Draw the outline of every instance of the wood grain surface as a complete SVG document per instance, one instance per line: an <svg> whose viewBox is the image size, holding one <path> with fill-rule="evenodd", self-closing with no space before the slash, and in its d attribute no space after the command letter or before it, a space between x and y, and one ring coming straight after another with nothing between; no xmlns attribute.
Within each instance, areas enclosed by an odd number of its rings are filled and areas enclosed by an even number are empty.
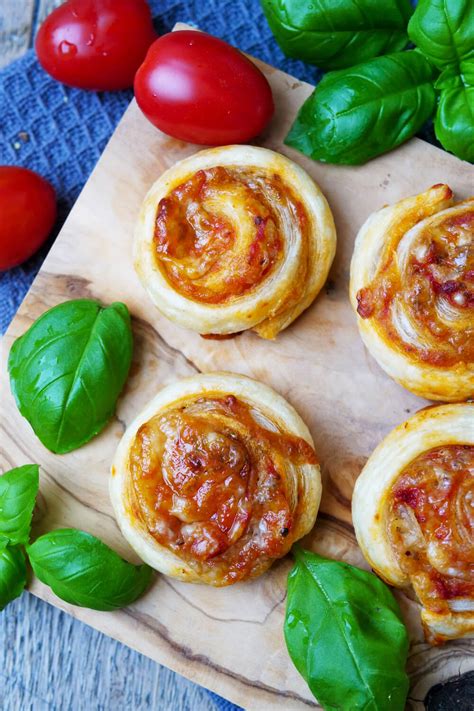
<svg viewBox="0 0 474 711"><path fill-rule="evenodd" d="M25 594L8 606L0 616L0 710L5 711L118 711L124 709L128 711L222 711L222 700L207 691L120 643L104 635L30 594Z"/></svg>
<svg viewBox="0 0 474 711"><path fill-rule="evenodd" d="M134 223L145 191L164 169L198 148L162 135L143 118L134 101L128 109L68 219L2 344L0 429L2 446L0 464L5 469L34 460L41 465L41 491L33 533L60 526L77 526L96 534L133 561L134 556L117 529L107 492L109 466L118 441L129 422L161 386L177 378L200 371L229 370L250 375L274 387L296 407L311 430L323 467L324 490L320 516L305 544L316 551L367 567L355 542L349 507L353 484L370 452L390 429L426 404L391 381L363 348L347 296L349 264L355 233L370 212L387 203L423 190L436 182L447 182L461 198L467 195L474 176L472 167L417 139L363 167L353 168L317 164L281 144L298 107L313 88L273 68L263 67L273 89L277 109L274 121L258 143L288 155L302 165L318 182L333 209L338 233L338 252L326 288L311 308L273 343L249 333L221 343L205 340L168 322L151 304L132 269L131 252ZM35 594L124 643L247 708L299 710L318 706L288 658L282 636L286 579L292 561L280 561L258 581L219 590L183 584L159 575L150 592L129 608L112 614L71 607L57 599L49 589L34 580L31 589ZM14 406L7 382L6 362L10 344L45 310L63 300L89 296L107 303L122 299L132 312L136 346L131 376L119 403L116 417L96 440L70 454L57 457L43 448ZM431 648L423 642L417 603L403 593L397 593L412 641L409 665L412 682L408 709L423 709L422 699L433 683L474 667L473 641L457 641L440 648Z"/></svg>
<svg viewBox="0 0 474 711"><path fill-rule="evenodd" d="M0 5L0 69L24 54L33 43L35 35L43 20L57 7L62 4L65 0L1 0Z"/></svg>
<svg viewBox="0 0 474 711"><path fill-rule="evenodd" d="M31 39L34 15L35 0L1 0L0 7L0 68L8 64L15 59L23 55L30 43Z"/></svg>

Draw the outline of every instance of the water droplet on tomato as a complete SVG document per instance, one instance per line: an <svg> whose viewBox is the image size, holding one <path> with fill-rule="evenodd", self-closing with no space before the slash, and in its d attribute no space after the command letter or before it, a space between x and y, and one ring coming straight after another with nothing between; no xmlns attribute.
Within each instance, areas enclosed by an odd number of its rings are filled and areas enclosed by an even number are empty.
<svg viewBox="0 0 474 711"><path fill-rule="evenodd" d="M75 44L71 43L66 40L63 40L59 45L59 52L63 55L69 56L73 56L77 54L77 47Z"/></svg>

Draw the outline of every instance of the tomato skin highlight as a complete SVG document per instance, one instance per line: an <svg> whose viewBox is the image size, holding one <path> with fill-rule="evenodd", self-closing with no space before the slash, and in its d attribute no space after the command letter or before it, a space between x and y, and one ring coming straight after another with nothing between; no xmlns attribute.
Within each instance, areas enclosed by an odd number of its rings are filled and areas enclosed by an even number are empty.
<svg viewBox="0 0 474 711"><path fill-rule="evenodd" d="M153 27L150 9L145 0L68 0L49 15L39 29L35 43L38 59L44 70L59 82L78 88L92 90L116 90L132 87L135 73L142 62L151 43L156 39L157 35Z"/></svg>
<svg viewBox="0 0 474 711"><path fill-rule="evenodd" d="M178 139L204 145L221 145L246 142L260 133L271 119L274 109L272 93L268 81L256 66L240 52L223 41L208 34L190 30L182 30L163 35L151 45L144 62L136 73L134 87L136 100L144 115L161 131Z"/></svg>
<svg viewBox="0 0 474 711"><path fill-rule="evenodd" d="M22 263L35 253L47 238L55 222L57 213L55 193L53 187L44 179L34 172L24 168L13 166L0 166L0 270L5 270L18 265Z"/></svg>

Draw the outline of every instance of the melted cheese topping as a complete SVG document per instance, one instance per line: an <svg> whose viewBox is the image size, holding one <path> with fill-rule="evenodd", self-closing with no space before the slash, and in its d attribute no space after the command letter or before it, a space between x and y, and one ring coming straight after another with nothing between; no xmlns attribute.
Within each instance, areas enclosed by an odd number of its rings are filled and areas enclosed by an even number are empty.
<svg viewBox="0 0 474 711"><path fill-rule="evenodd" d="M129 498L133 516L141 520L150 534L162 545L167 547L197 571L213 568L222 586L251 576L263 559L277 558L286 554L294 541L293 525L303 506L295 469L304 464L317 464L316 456L311 446L301 438L289 435L262 413L234 396L210 393L205 397L187 398L158 414L140 427L130 450L129 462L130 478Z"/></svg>
<svg viewBox="0 0 474 711"><path fill-rule="evenodd" d="M416 458L401 472L388 494L386 502L387 531L401 569L408 575L415 591L424 608L438 615L448 616L452 613L472 613L474 609L474 445L447 445L429 450Z"/></svg>
<svg viewBox="0 0 474 711"><path fill-rule="evenodd" d="M180 293L199 302L209 304L223 304L251 292L276 271L283 260L287 240L300 238L307 243L308 220L304 206L277 174L257 169L220 166L198 171L158 202L154 238L156 261L169 283Z"/></svg>
<svg viewBox="0 0 474 711"><path fill-rule="evenodd" d="M470 201L462 209L438 214L421 230L416 228L406 231L403 221L385 246L379 267L371 283L357 292L357 311L361 317L373 319L384 338L413 360L441 367L451 367L460 363L467 364L474 363L474 203Z"/></svg>

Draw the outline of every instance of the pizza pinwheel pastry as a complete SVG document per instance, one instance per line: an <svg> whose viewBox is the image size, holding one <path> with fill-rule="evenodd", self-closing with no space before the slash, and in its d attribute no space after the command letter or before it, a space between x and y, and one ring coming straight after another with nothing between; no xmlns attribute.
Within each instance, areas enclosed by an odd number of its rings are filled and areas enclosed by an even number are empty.
<svg viewBox="0 0 474 711"><path fill-rule="evenodd" d="M395 587L412 586L422 606L421 617L427 639L432 643L441 643L446 639L474 635L474 403L457 403L425 409L391 432L372 454L358 479L354 490L352 512L358 542L368 562L379 576Z"/></svg>
<svg viewBox="0 0 474 711"><path fill-rule="evenodd" d="M265 338L271 339L295 320L312 302L324 284L335 253L336 235L332 214L325 198L311 178L297 165L280 154L254 146L236 145L202 151L178 163L159 178L148 192L140 212L135 239L135 264L138 275L156 305L170 320L204 335L224 336L252 329Z"/></svg>
<svg viewBox="0 0 474 711"><path fill-rule="evenodd" d="M474 395L474 198L454 205L451 189L446 185L435 185L424 193L402 200L371 215L358 233L351 268L350 300L358 315L359 330L367 348L386 372L397 381L415 394L432 400L461 401Z"/></svg>
<svg viewBox="0 0 474 711"><path fill-rule="evenodd" d="M274 560L285 555L295 541L305 535L314 526L321 495L320 470L309 431L295 410L269 387L245 377L226 373L215 373L191 377L164 388L128 428L117 450L110 481L111 497L117 519L125 537L143 560L159 571L184 581L224 586L256 577L268 569Z"/></svg>

